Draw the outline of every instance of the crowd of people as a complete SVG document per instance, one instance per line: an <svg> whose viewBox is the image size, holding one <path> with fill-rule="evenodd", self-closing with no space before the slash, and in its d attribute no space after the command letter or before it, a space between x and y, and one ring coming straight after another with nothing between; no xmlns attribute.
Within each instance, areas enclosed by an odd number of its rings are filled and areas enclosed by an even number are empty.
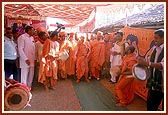
<svg viewBox="0 0 168 115"><path fill-rule="evenodd" d="M137 57L137 49L136 45L131 44L125 39L123 39L123 31L118 31L114 33L104 33L100 31L96 33L67 33L63 31L56 30L49 33L45 31L39 30L38 31L34 28L32 26L26 25L23 33L19 33L19 30L8 27L5 28L4 43L4 68L5 78L10 78L13 74L13 79L26 85L31 89L33 80L36 80L44 85L47 92L50 88L55 90L57 82L61 79L66 79L69 77L75 77L76 83L80 83L84 78L87 83L91 82L91 79L99 80L104 77L108 78L110 82L115 84L115 93L118 100L117 106L125 106L130 103L131 103L134 98L134 79L135 79L132 75L132 71L133 65L137 63L150 68L152 73L147 83L147 86L149 89L147 101L147 110L157 110L159 105L163 99L164 94L163 85L164 55L163 51L164 35L164 30L159 30L154 33L155 36L154 39L156 43L156 48L160 47L158 60L155 58L156 50L152 53L151 60L144 61L146 60ZM61 52L67 52L69 56L67 60L61 60L59 57Z"/></svg>

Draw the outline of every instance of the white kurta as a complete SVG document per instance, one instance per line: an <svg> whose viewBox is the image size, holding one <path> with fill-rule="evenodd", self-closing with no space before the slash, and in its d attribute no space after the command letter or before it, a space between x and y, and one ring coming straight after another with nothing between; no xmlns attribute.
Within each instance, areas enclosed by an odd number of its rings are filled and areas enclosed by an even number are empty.
<svg viewBox="0 0 168 115"><path fill-rule="evenodd" d="M121 55L115 55L115 56L114 55L110 55L111 69L110 70L115 68L112 68L117 65L121 65L122 62L122 56ZM111 51L114 51L118 53L120 53L122 49L121 49L121 46L120 46L116 43L114 44L114 47L111 48ZM111 74L111 80L112 82L116 82L116 73L113 73L111 70L110 73ZM116 68L116 67L115 67ZM115 71L116 71L116 70ZM117 70L118 71L118 70Z"/></svg>
<svg viewBox="0 0 168 115"><path fill-rule="evenodd" d="M34 38L26 33L24 34L22 34L18 39L18 47L20 58L20 67L22 68L29 67L29 65L26 64L25 60L29 59L30 63L30 67L31 66L34 66L35 56L35 45Z"/></svg>
<svg viewBox="0 0 168 115"><path fill-rule="evenodd" d="M110 55L110 57L111 67L117 65L121 65L122 61L122 56L120 55L114 55L116 56ZM114 47L111 48L111 51L115 51L119 53L120 51L121 53L121 46L117 45L117 43L115 43Z"/></svg>

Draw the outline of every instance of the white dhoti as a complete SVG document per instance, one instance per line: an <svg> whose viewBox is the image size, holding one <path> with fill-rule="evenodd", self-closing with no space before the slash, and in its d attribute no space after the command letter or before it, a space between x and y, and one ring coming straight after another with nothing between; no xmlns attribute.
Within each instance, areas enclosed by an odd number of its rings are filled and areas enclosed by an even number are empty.
<svg viewBox="0 0 168 115"><path fill-rule="evenodd" d="M111 67L110 70L111 79L109 79L113 82L116 82L116 78L121 72L119 65L118 65Z"/></svg>
<svg viewBox="0 0 168 115"><path fill-rule="evenodd" d="M116 76L118 76L117 72L120 70L118 65L121 65L122 61L122 56L120 55L110 55L111 69L110 68L111 80L112 82L116 82ZM114 51L119 53L120 51L121 53L121 47L119 45L115 44L114 47L112 47L111 51Z"/></svg>

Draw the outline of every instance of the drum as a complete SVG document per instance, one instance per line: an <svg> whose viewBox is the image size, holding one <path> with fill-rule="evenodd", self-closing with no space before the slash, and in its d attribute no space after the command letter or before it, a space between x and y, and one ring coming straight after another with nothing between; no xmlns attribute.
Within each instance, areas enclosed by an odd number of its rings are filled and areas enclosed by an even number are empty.
<svg viewBox="0 0 168 115"><path fill-rule="evenodd" d="M15 110L13 111L21 110L29 104L31 98L31 94L29 88L25 85L21 83L15 83L13 84L12 84L5 89L4 100L5 109L8 110Z"/></svg>
<svg viewBox="0 0 168 115"><path fill-rule="evenodd" d="M132 72L133 76L137 79L141 81L145 81L149 75L149 71L147 67L142 66L138 64L135 64L133 67Z"/></svg>
<svg viewBox="0 0 168 115"><path fill-rule="evenodd" d="M63 60L64 61L68 59L69 55L65 50L63 53L62 51L59 55L59 59Z"/></svg>

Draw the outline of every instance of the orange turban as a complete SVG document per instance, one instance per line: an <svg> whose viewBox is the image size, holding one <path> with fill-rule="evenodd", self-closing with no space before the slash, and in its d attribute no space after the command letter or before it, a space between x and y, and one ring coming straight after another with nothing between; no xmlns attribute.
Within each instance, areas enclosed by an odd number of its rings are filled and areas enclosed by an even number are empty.
<svg viewBox="0 0 168 115"><path fill-rule="evenodd" d="M46 29L42 27L37 27L36 30L38 34L40 31L44 31L44 32L48 33L47 29Z"/></svg>

